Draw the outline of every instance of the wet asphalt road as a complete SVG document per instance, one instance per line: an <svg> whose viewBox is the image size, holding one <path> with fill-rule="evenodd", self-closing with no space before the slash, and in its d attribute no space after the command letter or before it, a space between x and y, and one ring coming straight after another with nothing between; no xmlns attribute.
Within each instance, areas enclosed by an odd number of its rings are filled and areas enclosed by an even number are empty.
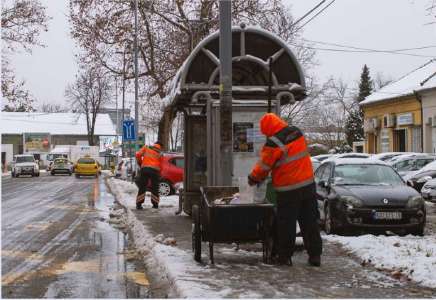
<svg viewBox="0 0 436 300"><path fill-rule="evenodd" d="M50 176L44 173L39 177L24 177L18 178L2 177L2 208L1 212L2 222L2 255L2 298L145 298L149 296L148 281L141 261L127 258L129 243L128 235L112 227L107 221L109 217L109 209L113 204L115 198L107 191L103 178L76 178L72 176Z"/></svg>

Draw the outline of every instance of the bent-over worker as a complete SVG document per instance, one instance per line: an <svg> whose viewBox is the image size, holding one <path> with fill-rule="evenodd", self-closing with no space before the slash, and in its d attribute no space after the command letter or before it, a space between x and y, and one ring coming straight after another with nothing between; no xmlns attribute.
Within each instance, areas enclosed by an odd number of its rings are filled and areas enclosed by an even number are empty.
<svg viewBox="0 0 436 300"><path fill-rule="evenodd" d="M144 146L135 154L137 162L141 167L139 175L136 179L136 183L138 187L138 194L136 200L136 209L142 209L142 204L145 200L145 194L147 189L147 185L151 180L151 202L154 208L158 208L159 202L159 186L161 166L161 146L162 146L160 142L156 142L153 146Z"/></svg>
<svg viewBox="0 0 436 300"><path fill-rule="evenodd" d="M321 263L322 243L317 218L318 214L317 209L316 195L313 171L310 157L302 130L294 126L290 126L275 114L267 113L260 119L260 130L268 138L261 151L261 158L256 164L248 177L248 183L252 185L259 184L272 172L272 183L277 195L277 242L278 264L292 265L291 258L295 247L296 231L296 223L298 219L305 247L309 255L308 264L319 267Z"/></svg>

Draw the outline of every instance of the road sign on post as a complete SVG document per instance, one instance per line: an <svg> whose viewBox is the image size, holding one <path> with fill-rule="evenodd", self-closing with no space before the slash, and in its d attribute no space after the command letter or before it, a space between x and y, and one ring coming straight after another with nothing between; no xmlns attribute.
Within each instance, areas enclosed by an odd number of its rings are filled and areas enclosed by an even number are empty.
<svg viewBox="0 0 436 300"><path fill-rule="evenodd" d="M123 120L123 141L135 141L136 139L135 123L133 119Z"/></svg>

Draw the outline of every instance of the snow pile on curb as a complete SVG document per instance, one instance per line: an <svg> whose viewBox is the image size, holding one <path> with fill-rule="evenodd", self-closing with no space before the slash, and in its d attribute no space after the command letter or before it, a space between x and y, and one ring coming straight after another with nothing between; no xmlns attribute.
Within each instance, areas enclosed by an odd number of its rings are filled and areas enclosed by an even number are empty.
<svg viewBox="0 0 436 300"><path fill-rule="evenodd" d="M172 238L161 235L153 236L137 218L130 208L134 209L137 190L136 186L132 183L121 180L110 178L108 184L118 200L123 206L127 207L125 220L131 230L136 247L140 253L144 256L144 260L147 266L155 270L169 281L174 289L174 294L169 297L195 298L222 298L227 296L233 290L224 287L230 284L225 278L218 283L211 275L212 269L206 266L202 266L194 262L192 254L175 247L176 241ZM178 205L178 196L161 197L161 205L175 206ZM151 207L147 197L143 207ZM221 288L214 290L210 287L221 286Z"/></svg>
<svg viewBox="0 0 436 300"><path fill-rule="evenodd" d="M362 264L370 263L377 268L391 270L394 277L399 276L405 276L418 283L432 288L436 288L436 236L426 236L422 237L409 235L404 237L396 236L383 236L365 235L357 237L346 237L333 235L331 236L323 236L324 239L342 244L345 248L362 259Z"/></svg>
<svg viewBox="0 0 436 300"><path fill-rule="evenodd" d="M137 186L133 182L112 178L108 178L108 183L112 191L116 197L119 202L124 206L130 208L135 208L136 204L136 197L138 190ZM177 195L172 195L174 196L161 197L160 202L161 207L174 207L178 206L178 202L179 200ZM148 196L143 204L143 207L148 208L152 207L151 203ZM146 195L149 195L148 191Z"/></svg>

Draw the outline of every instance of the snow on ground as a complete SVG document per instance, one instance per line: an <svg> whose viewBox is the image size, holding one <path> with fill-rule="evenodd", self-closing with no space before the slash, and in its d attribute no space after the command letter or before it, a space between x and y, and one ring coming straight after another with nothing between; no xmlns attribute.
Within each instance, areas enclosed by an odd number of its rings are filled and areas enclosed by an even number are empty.
<svg viewBox="0 0 436 300"><path fill-rule="evenodd" d="M176 297L199 298L221 298L226 296L232 290L223 289L218 292L211 291L210 286L217 282L209 277L211 269L192 262L192 254L175 247L163 244L159 241L163 238L157 236L153 236L135 216L131 210L127 209L126 223L132 231L137 249L144 254L146 264L160 270L159 273L166 277L174 285ZM112 192L116 195L117 200L123 205L134 210L137 190L136 184L118 179L111 178L107 180ZM161 197L160 206L178 206L178 196ZM147 197L143 206L147 207L151 207ZM194 279L191 274L196 274ZM198 278L198 274L203 275Z"/></svg>
<svg viewBox="0 0 436 300"><path fill-rule="evenodd" d="M333 235L329 236L325 235L324 239L333 242L337 242L343 245L343 247L362 259L364 263L372 263L376 268L398 271L407 276L411 279L425 286L436 288L436 236L432 235L422 237L418 236L382 236L366 235L355 237L346 237Z"/></svg>

